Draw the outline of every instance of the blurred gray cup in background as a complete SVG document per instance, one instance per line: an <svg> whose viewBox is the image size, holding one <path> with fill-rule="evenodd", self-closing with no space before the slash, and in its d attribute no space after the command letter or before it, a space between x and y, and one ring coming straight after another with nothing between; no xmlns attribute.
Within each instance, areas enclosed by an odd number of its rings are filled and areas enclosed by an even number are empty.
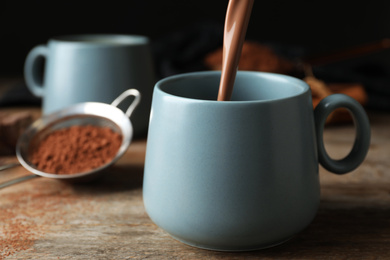
<svg viewBox="0 0 390 260"><path fill-rule="evenodd" d="M46 45L39 45L33 48L27 56L24 67L24 74L27 86L34 95L43 98L42 110L45 115L77 103L93 101L98 102L109 103L127 89L134 88L141 92L141 103L132 116L131 120L134 126L135 135L146 134L148 126L153 86L156 80L154 72L153 63L149 40L147 37L135 35L70 35L51 38Z"/></svg>

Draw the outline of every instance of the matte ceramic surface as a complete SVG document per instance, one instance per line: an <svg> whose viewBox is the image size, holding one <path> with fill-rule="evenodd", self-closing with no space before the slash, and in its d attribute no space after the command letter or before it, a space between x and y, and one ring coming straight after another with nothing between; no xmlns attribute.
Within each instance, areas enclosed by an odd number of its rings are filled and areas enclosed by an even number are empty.
<svg viewBox="0 0 390 260"><path fill-rule="evenodd" d="M142 101L139 107L132 117L135 133L146 133L149 119L152 91L155 79L151 54L148 38L142 36L126 35L76 35L72 36L64 36L51 39L46 45L39 45L32 49L26 58L25 67L25 76L27 85L33 94L43 98L43 111L45 115L74 104L91 101L109 103L126 90L132 88L138 89L142 95ZM42 63L46 64L42 72L41 68Z"/></svg>
<svg viewBox="0 0 390 260"><path fill-rule="evenodd" d="M234 251L259 249L282 243L302 230L310 223L316 214L320 198L318 171L318 152L323 153L321 149L317 149L316 121L322 122L329 111L314 115L310 90L307 84L297 78L267 73L238 71L232 99L226 102L216 101L220 72L202 72L179 75L164 79L157 83L154 90L147 145L143 192L145 208L152 220L173 237L185 243L205 249ZM356 120L365 125L358 132L358 137L369 141L369 125L364 111L353 111ZM368 149L368 142L351 156L355 164L345 166L343 170L350 171L362 161ZM340 99L354 107L359 105L344 96ZM339 100L330 97L327 102L340 104ZM334 166L331 160L329 170Z"/></svg>

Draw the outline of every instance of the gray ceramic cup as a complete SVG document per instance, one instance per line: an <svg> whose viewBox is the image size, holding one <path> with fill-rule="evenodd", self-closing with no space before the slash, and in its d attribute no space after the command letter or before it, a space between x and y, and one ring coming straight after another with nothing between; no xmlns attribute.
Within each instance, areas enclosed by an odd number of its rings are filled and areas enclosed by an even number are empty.
<svg viewBox="0 0 390 260"><path fill-rule="evenodd" d="M134 125L134 134L146 133L148 125L153 87L156 82L154 72L153 63L149 40L147 37L134 35L70 35L56 37L49 40L47 44L34 47L29 53L25 61L24 74L27 86L33 94L43 99L43 113L48 114L77 103L93 101L97 102L110 103L127 89L136 88L141 92L142 101L131 119Z"/></svg>
<svg viewBox="0 0 390 260"><path fill-rule="evenodd" d="M282 75L258 72L248 72L238 71L232 101L216 101L221 72L200 72L174 76L159 81L154 88L146 154L143 193L144 205L149 216L156 224L176 239L192 246L214 250L238 251L259 249L277 245L291 238L310 224L316 214L320 199L320 189L318 171L320 161L327 170L340 174L352 171L364 160L370 144L370 125L364 110L354 99L344 95L332 95L323 99L314 112L309 85L299 79ZM323 129L327 116L339 106L349 109L355 120L357 134L351 153L341 160L334 160L326 153L323 142Z"/></svg>

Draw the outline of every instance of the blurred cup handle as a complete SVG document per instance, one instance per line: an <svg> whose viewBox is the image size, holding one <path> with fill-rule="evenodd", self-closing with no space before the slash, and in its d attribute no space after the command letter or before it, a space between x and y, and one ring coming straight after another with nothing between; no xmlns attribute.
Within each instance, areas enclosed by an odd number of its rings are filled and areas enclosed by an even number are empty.
<svg viewBox="0 0 390 260"><path fill-rule="evenodd" d="M44 90L44 73L43 66L45 59L47 59L48 52L48 48L43 45L38 45L31 50L27 56L24 67L24 74L27 86L34 95L38 97L42 97Z"/></svg>

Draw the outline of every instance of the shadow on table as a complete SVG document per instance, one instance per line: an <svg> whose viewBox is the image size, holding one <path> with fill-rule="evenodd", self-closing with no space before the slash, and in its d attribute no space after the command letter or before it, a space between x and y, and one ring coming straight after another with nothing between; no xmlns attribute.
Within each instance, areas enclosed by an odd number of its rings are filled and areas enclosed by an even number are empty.
<svg viewBox="0 0 390 260"><path fill-rule="evenodd" d="M373 259L386 259L390 258L390 253L389 249L390 241L390 206L386 208L374 208L358 207L346 209L342 208L334 208L334 204L322 203L315 219L309 227L301 233L287 242L281 245L272 248L249 252L235 253L216 252L197 249L193 248L190 250L197 250L197 256L213 258L214 259Z"/></svg>
<svg viewBox="0 0 390 260"><path fill-rule="evenodd" d="M335 257L352 257L352 259L358 259L364 257L371 257L376 256L380 257L389 256L388 244L390 241L390 208L385 209L375 208L366 208L360 207L352 209L341 209L343 208L332 209L325 206L320 208L317 216L311 225L302 233L284 245L264 251L261 255L266 256L288 257L292 256L309 258L313 257L317 258L334 256Z"/></svg>
<svg viewBox="0 0 390 260"><path fill-rule="evenodd" d="M76 191L88 191L92 193L96 192L100 194L138 189L142 187L143 179L143 174L144 168L142 165L138 166L130 165L122 165L118 166L114 165L105 171L97 178L87 182L75 183L70 183Z"/></svg>

